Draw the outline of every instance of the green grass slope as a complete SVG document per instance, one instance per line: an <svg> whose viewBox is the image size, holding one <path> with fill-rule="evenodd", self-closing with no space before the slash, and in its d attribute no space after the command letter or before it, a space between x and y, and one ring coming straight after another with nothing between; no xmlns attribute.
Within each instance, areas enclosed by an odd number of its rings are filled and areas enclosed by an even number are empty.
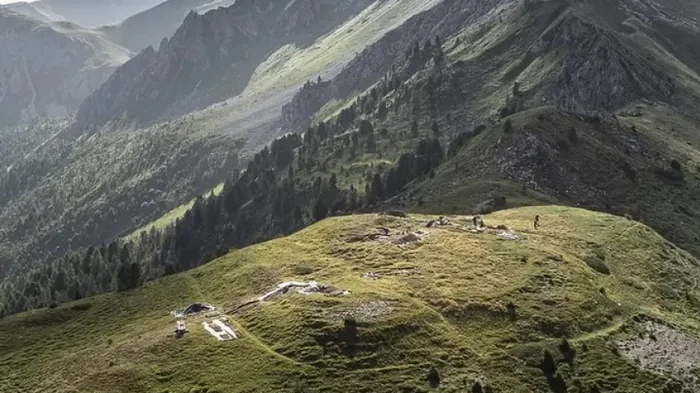
<svg viewBox="0 0 700 393"><path fill-rule="evenodd" d="M422 243L401 246L379 241L351 241L358 235L373 233L381 226L396 232L423 227L432 216L401 218L371 215L331 218L293 235L233 252L197 270L152 282L134 292L107 295L51 309L0 319L0 391L7 392L345 392L470 392L477 379L497 392L656 392L665 387L683 386L692 390L698 363L685 374L644 371L618 348L620 342L637 338L648 321L666 325L687 341L686 347L699 346L700 300L698 262L640 223L598 213L563 207L537 207L504 211L486 217L486 224L508 226L523 239L509 242L494 234L477 234L466 231L467 217L450 217L454 225L421 229L429 232ZM352 292L347 297L289 294L227 316L241 339L220 343L202 329L202 316L187 320L191 332L181 339L173 337L174 320L168 312L196 301L206 301L226 311L289 280L316 281ZM535 215L542 216L542 228L535 232L531 224ZM543 350L552 352L555 365L543 363ZM378 280L364 278L367 272L378 273ZM565 336L573 351L559 344ZM653 351L648 358L667 359ZM668 346L667 350L680 352L687 349Z"/></svg>

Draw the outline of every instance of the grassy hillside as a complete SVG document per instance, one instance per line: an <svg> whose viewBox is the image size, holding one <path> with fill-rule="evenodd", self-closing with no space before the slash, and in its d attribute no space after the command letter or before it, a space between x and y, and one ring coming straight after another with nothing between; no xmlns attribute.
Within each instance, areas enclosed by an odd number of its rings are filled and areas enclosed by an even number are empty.
<svg viewBox="0 0 700 393"><path fill-rule="evenodd" d="M102 296L50 310L41 310L0 320L0 389L4 392L43 391L60 392L250 392L254 391L325 392L469 391L477 379L497 392L654 392L680 384L689 392L698 387L691 382L699 369L661 373L642 370L626 353L624 344L637 343L646 326L670 326L672 336L685 343L685 348L676 348L671 340L660 346L681 356L700 347L698 262L640 223L589 211L559 207L538 207L504 211L484 217L487 224L509 226L522 240L506 241L495 234L467 232L468 217L449 217L454 225L429 228L422 243L400 246L380 241L352 241L359 235L374 233L382 226L394 233L423 227L431 216L415 216L407 219L370 215L328 219L292 236L236 251L194 271L151 282L138 291ZM291 294L227 315L241 339L220 343L202 329L203 316L186 320L191 332L181 339L173 337L174 320L168 312L196 301L206 301L226 311L289 280L316 281L352 292L347 297ZM675 364L649 343L646 355L662 364ZM542 361L545 348L553 354L555 366ZM541 215L541 230L531 229L534 215ZM378 279L365 278L368 272L377 273ZM560 343L565 336L573 351Z"/></svg>

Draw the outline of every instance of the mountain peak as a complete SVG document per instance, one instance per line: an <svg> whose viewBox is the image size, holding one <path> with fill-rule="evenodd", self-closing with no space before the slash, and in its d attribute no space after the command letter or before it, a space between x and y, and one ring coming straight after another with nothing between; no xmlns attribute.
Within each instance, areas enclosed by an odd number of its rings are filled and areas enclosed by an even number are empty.
<svg viewBox="0 0 700 393"><path fill-rule="evenodd" d="M114 114L128 113L128 120L140 124L148 124L159 119L171 118L231 97L241 92L248 83L256 67L274 51L287 44L308 45L316 39L371 4L371 0L348 2L337 0L329 0L311 5L300 1L285 3L267 0L263 2L239 1L229 7L211 11L203 15L191 12L166 46L161 47L148 65L144 64L144 56L138 56L116 72L109 81L82 105L77 117L78 125L102 124L113 119ZM143 63L150 71L145 72L134 65Z"/></svg>

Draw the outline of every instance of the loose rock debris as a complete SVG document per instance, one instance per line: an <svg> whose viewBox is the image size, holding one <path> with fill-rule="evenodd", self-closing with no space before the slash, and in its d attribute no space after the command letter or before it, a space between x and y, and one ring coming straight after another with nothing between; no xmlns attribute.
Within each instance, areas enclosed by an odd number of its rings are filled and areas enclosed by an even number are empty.
<svg viewBox="0 0 700 393"><path fill-rule="evenodd" d="M452 225L451 221L447 219L444 217L439 217L439 219L437 220L433 220L429 221L426 225L427 228L431 228L435 225L442 226L447 226Z"/></svg>
<svg viewBox="0 0 700 393"><path fill-rule="evenodd" d="M316 282L285 282L278 285L277 288L261 296L256 300L259 302L265 302L277 296L288 293L292 289L297 289L297 292L301 294L307 295L315 293L321 293L331 295L348 295L350 292L340 290L332 286L320 284Z"/></svg>
<svg viewBox="0 0 700 393"><path fill-rule="evenodd" d="M207 321L203 322L204 329L220 341L229 341L238 338L234 330L227 324L223 321L219 319L215 319L215 320L208 322Z"/></svg>
<svg viewBox="0 0 700 393"><path fill-rule="evenodd" d="M229 312L234 313L240 311L245 308L261 303L269 301L279 296L286 294L291 290L296 290L296 292L303 295L320 294L324 294L330 296L345 296L350 295L350 291L345 291L329 285L320 284L316 282L285 282L280 284L274 289L256 298L233 307Z"/></svg>
<svg viewBox="0 0 700 393"><path fill-rule="evenodd" d="M353 236L348 239L349 242L359 242L376 241L385 243L389 243L397 245L402 245L420 243L429 233L423 230L411 231L410 228L406 231L400 232L392 232L386 228L379 228L378 232L361 235L357 235Z"/></svg>
<svg viewBox="0 0 700 393"><path fill-rule="evenodd" d="M670 327L654 322L647 322L644 326L645 332L642 337L616 342L620 354L634 361L642 370L671 374L683 382L686 388L694 392L700 392L700 380L697 373L700 368L700 339L688 335Z"/></svg>
<svg viewBox="0 0 700 393"><path fill-rule="evenodd" d="M521 240L520 236L510 231L500 231L498 234L499 237L504 240L516 241Z"/></svg>
<svg viewBox="0 0 700 393"><path fill-rule="evenodd" d="M397 245L403 245L419 243L423 241L424 237L428 235L428 233L420 230L415 232L410 232L396 239L391 240L391 243Z"/></svg>

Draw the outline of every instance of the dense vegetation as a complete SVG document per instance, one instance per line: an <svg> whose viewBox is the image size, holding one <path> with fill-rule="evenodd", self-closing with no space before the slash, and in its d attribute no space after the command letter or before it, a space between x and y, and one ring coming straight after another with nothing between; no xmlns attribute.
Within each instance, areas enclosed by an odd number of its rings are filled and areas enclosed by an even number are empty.
<svg viewBox="0 0 700 393"><path fill-rule="evenodd" d="M180 121L140 132L105 131L77 137L65 132L64 128L36 125L37 129L49 131L27 131L22 134L42 136L22 150L27 154L16 154L10 169L0 173L0 228L2 247L0 258L0 278L22 274L38 265L44 267L67 252L113 240L124 233L144 225L170 209L210 189L226 175L235 171L238 165L237 151L241 145L229 137L203 134L191 122Z"/></svg>

